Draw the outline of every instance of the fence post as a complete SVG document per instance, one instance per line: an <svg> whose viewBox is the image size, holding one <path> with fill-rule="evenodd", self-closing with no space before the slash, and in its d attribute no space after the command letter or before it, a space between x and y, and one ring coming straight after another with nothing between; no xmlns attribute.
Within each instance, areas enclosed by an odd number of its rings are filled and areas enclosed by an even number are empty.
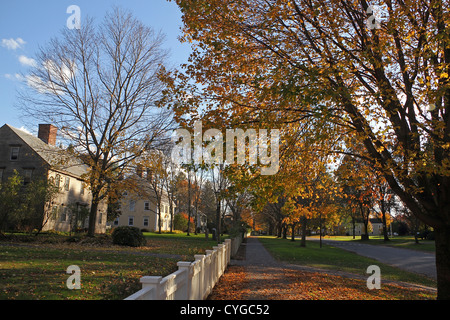
<svg viewBox="0 0 450 320"><path fill-rule="evenodd" d="M218 245L219 249L219 254L220 258L219 271L218 277L220 278L222 275L225 269L225 250L224 252L225 247L224 244L220 244Z"/></svg>
<svg viewBox="0 0 450 320"><path fill-rule="evenodd" d="M196 261L200 261L199 264L199 271L200 269L197 282L198 280L199 291L199 295L196 299L205 299L206 287L205 285L206 281L205 262L205 255L194 255L194 257Z"/></svg>
<svg viewBox="0 0 450 320"><path fill-rule="evenodd" d="M149 287L153 288L153 293L152 295L154 300L161 300L160 284L163 277L159 276L145 276L140 279L140 281L142 284L142 288L145 288Z"/></svg>
<svg viewBox="0 0 450 320"><path fill-rule="evenodd" d="M192 281L191 272L191 262L181 261L180 261L176 263L180 271L181 270L185 270L186 284L184 292L181 293L180 297L182 297L181 300L188 300L192 299L191 294L191 279Z"/></svg>
<svg viewBox="0 0 450 320"><path fill-rule="evenodd" d="M213 267L213 262L212 260L213 250L205 250L206 254L205 261L205 272L206 286L207 294L211 294L209 293L212 291L213 283L212 285L213 277L213 271L212 273Z"/></svg>
<svg viewBox="0 0 450 320"><path fill-rule="evenodd" d="M219 267L219 250L218 252L219 247L217 246L213 246L214 251L213 256L214 265L213 276L213 282L212 284L214 287L218 279Z"/></svg>
<svg viewBox="0 0 450 320"><path fill-rule="evenodd" d="M226 254L227 260L227 265L226 263L227 267L231 260L232 248L232 246L233 240L229 239L226 239L225 241L227 252L227 256Z"/></svg>

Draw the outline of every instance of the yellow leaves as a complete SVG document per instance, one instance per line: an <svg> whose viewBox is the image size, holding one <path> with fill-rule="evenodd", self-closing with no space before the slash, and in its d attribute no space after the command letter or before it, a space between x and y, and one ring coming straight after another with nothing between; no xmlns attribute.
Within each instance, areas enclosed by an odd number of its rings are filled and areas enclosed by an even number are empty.
<svg viewBox="0 0 450 320"><path fill-rule="evenodd" d="M385 150L384 146L380 145L382 146L380 146L376 148L377 152L381 153Z"/></svg>

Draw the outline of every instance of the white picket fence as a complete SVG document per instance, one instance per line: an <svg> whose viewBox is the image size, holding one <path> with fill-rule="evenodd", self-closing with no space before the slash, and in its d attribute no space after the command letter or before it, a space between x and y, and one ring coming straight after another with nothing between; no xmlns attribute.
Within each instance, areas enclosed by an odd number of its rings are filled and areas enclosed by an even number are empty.
<svg viewBox="0 0 450 320"><path fill-rule="evenodd" d="M231 257L236 253L242 241L242 237L238 237L233 239L226 239L224 243L219 245L211 250L206 250L206 255L195 255L195 261L191 262L181 261L177 263L178 269L177 271L165 277L157 276L145 276L140 279L142 285L142 289L128 297L124 300L205 300L211 292L218 280L222 276L230 262Z"/></svg>

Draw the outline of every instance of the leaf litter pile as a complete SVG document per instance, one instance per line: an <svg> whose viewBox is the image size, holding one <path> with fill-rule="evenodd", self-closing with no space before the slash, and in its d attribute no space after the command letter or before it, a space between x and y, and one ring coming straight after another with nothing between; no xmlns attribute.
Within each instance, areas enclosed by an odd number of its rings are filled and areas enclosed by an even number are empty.
<svg viewBox="0 0 450 320"><path fill-rule="evenodd" d="M241 266L235 265L229 267L217 284L208 298L210 300L424 300L437 298L435 293L421 288L408 288L395 284L381 284L381 289L368 290L365 280L356 279L320 272L313 272L284 268L262 268L255 266Z"/></svg>

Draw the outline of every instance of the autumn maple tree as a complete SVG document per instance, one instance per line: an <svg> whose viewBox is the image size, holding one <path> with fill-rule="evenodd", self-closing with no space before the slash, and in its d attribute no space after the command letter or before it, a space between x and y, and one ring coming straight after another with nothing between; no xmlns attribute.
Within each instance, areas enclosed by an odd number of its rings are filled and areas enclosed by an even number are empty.
<svg viewBox="0 0 450 320"><path fill-rule="evenodd" d="M338 181L343 191L342 195L352 211L357 212L356 216L363 222L364 228L361 238L363 240L369 240L369 223L372 213L372 209L376 204L378 186L376 176L366 162L360 159L354 158L349 156L345 156L341 164L335 173Z"/></svg>
<svg viewBox="0 0 450 320"><path fill-rule="evenodd" d="M436 0L424 1L397 0L369 2L365 1L277 0L176 0L183 14L183 40L193 43L193 52L184 70L173 76L170 84L176 89L173 97L180 101L176 113L180 115L198 108L202 104L206 115L226 125L253 123L270 128L286 124L299 124L308 121L319 121L336 132L328 140L337 139L332 151L343 153L355 139L363 144L364 150L351 152L354 157L364 153L371 165L383 175L391 188L416 217L434 228L436 239L436 258L439 298L450 298L450 100L449 73L450 53L449 2ZM385 14L377 17L377 11Z"/></svg>

